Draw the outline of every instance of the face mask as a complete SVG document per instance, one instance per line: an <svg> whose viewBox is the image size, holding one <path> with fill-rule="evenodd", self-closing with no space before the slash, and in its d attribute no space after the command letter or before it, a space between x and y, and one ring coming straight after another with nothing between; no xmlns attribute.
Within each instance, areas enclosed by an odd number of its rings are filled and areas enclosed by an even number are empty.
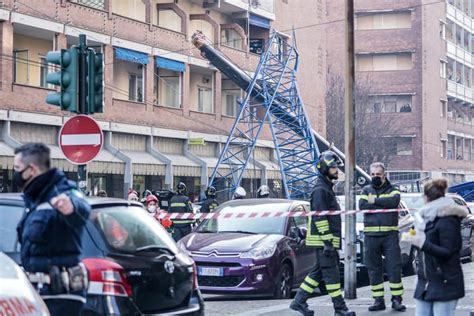
<svg viewBox="0 0 474 316"><path fill-rule="evenodd" d="M382 184L382 178L380 177L372 177L372 180L371 181L373 186L378 187L380 187Z"/></svg>
<svg viewBox="0 0 474 316"><path fill-rule="evenodd" d="M149 207L148 210L149 213L155 213L156 211L156 207L157 206L153 205Z"/></svg>
<svg viewBox="0 0 474 316"><path fill-rule="evenodd" d="M14 184L15 184L21 189L23 189L25 185L31 177L31 175L28 179L24 179L23 176L23 174L26 170L30 168L30 166L26 166L22 171L14 171L12 180Z"/></svg>

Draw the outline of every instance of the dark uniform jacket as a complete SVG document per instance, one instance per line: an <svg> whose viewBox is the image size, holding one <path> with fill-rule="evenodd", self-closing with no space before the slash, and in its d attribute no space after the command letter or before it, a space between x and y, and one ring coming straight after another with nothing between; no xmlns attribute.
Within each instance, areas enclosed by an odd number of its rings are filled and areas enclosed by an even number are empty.
<svg viewBox="0 0 474 316"><path fill-rule="evenodd" d="M323 247L325 244L330 245L339 250L341 239L341 219L340 215L332 215L330 216L312 216L308 222L308 229L306 241L306 245L310 246ZM320 175L317 179L315 187L311 197L311 211L340 210L333 188L333 183L324 176Z"/></svg>
<svg viewBox="0 0 474 316"><path fill-rule="evenodd" d="M427 223L425 230L426 240L418 256L418 269L417 267L418 280L414 296L416 299L428 301L447 301L462 298L465 294L463 274L460 259L460 251L462 246L461 227L461 219L467 215L467 209L456 205L450 205L443 208L438 211L438 215L434 221Z"/></svg>
<svg viewBox="0 0 474 316"><path fill-rule="evenodd" d="M81 237L91 209L89 204L83 197L82 193L77 190L73 182L68 181L64 173L56 169L52 169L37 177L25 188L23 197L26 205L26 211L17 228L19 242L21 243L21 261L24 268L27 272L38 272L49 273L51 266L66 267L76 266L79 262L82 249L81 242ZM49 202L52 198L63 193L69 196L74 207L74 212L67 216L62 214L51 206Z"/></svg>
<svg viewBox="0 0 474 316"><path fill-rule="evenodd" d="M173 196L170 201L170 205L168 211L170 213L193 213L193 209L191 200L185 195L180 194ZM172 221L175 225L184 224L190 224L194 222L194 220L184 220L176 219Z"/></svg>
<svg viewBox="0 0 474 316"><path fill-rule="evenodd" d="M209 213L214 211L219 205L215 198L207 198L202 202L200 212L203 213Z"/></svg>
<svg viewBox="0 0 474 316"><path fill-rule="evenodd" d="M375 188L371 185L364 186L359 202L359 210L384 209L398 209L400 202L400 193L397 187L393 186L387 179L381 188ZM398 212L389 212L385 213L364 214L364 233L367 235L375 235L380 236L392 233L398 233ZM371 204L368 203L368 198L370 194L376 196L375 203Z"/></svg>

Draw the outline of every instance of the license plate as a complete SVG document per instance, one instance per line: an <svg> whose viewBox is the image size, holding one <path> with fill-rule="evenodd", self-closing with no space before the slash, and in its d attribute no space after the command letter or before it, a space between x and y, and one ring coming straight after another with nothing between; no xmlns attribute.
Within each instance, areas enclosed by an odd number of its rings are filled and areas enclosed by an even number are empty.
<svg viewBox="0 0 474 316"><path fill-rule="evenodd" d="M205 276L223 276L223 270L222 268L204 267L198 267L198 275Z"/></svg>

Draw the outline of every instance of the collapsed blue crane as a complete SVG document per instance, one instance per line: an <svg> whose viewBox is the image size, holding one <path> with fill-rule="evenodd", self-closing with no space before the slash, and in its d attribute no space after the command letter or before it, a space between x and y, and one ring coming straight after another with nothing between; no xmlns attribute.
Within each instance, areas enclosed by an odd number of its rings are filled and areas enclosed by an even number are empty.
<svg viewBox="0 0 474 316"><path fill-rule="evenodd" d="M200 32L195 33L192 38L193 43L212 64L241 88L246 91L245 98L239 103L240 109L215 168L212 173L210 183L216 187L221 196L230 196L240 184L264 126L268 124L271 131L282 178L283 191L286 197L292 199L308 199L313 189L318 172L316 168L319 153L330 148L330 144L312 129L297 87L296 78L299 57L295 45L280 33L274 31L271 36L261 57L253 78L240 69L227 59L222 53L215 49L206 37ZM357 168L357 182L362 185L368 182L369 176ZM339 150L334 149L344 160L344 156Z"/></svg>

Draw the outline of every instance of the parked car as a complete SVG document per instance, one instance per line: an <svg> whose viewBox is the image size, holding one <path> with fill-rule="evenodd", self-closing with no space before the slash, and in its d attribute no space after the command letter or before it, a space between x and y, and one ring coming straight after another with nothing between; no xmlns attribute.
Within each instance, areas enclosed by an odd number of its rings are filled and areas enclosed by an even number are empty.
<svg viewBox="0 0 474 316"><path fill-rule="evenodd" d="M306 225L307 217L279 217L228 219L224 217L205 220L198 225L191 234L178 241L178 246L187 250L196 263L198 271L198 282L203 293L227 294L253 294L272 295L276 298L290 298L291 291L299 286L314 263L314 249L305 246ZM260 213L272 211L284 212L309 210L309 203L304 201L296 201L281 199L245 199L229 201L219 206L215 212L220 214L241 213Z"/></svg>
<svg viewBox="0 0 474 316"><path fill-rule="evenodd" d="M0 251L0 315L21 315L42 316L46 316L50 315L46 305L33 287L20 267L10 258Z"/></svg>
<svg viewBox="0 0 474 316"><path fill-rule="evenodd" d="M364 255L363 251L364 245L364 220L363 213L356 213L357 253L357 268L359 272L366 273L366 268L364 262ZM417 254L412 251L411 245L400 240L401 255L402 261L403 273L406 275L414 273L414 262ZM414 220L405 202L401 200L399 207L402 211L399 211L399 230L400 234L409 230L413 225ZM345 196L337 196L341 209L345 209ZM358 203L361 195L356 195L356 209L359 210ZM343 224L343 234L344 232L345 216L342 216ZM340 254L342 259L344 256L344 248ZM365 275L361 276L365 278ZM344 246L343 242L342 246Z"/></svg>
<svg viewBox="0 0 474 316"><path fill-rule="evenodd" d="M197 272L193 261L186 253L180 250L158 221L152 220L139 203L109 198L90 198L92 211L82 238L83 248L82 260L88 270L90 283L88 291L85 315L140 315L144 314L163 315L175 314L186 315L203 315L203 300L197 285ZM16 227L24 211L24 205L19 194L0 194L0 230L2 234L0 249L20 264L19 247L16 236Z"/></svg>
<svg viewBox="0 0 474 316"><path fill-rule="evenodd" d="M448 193L447 196L450 197L459 205L467 208L469 213L467 217L462 221L461 226L462 241L461 258L462 262L466 262L471 261L472 253L472 246L471 239L473 230L474 222L474 215L472 209L460 195L453 193ZM402 193L402 199L407 205L409 209L413 212L422 207L425 203L422 193Z"/></svg>

